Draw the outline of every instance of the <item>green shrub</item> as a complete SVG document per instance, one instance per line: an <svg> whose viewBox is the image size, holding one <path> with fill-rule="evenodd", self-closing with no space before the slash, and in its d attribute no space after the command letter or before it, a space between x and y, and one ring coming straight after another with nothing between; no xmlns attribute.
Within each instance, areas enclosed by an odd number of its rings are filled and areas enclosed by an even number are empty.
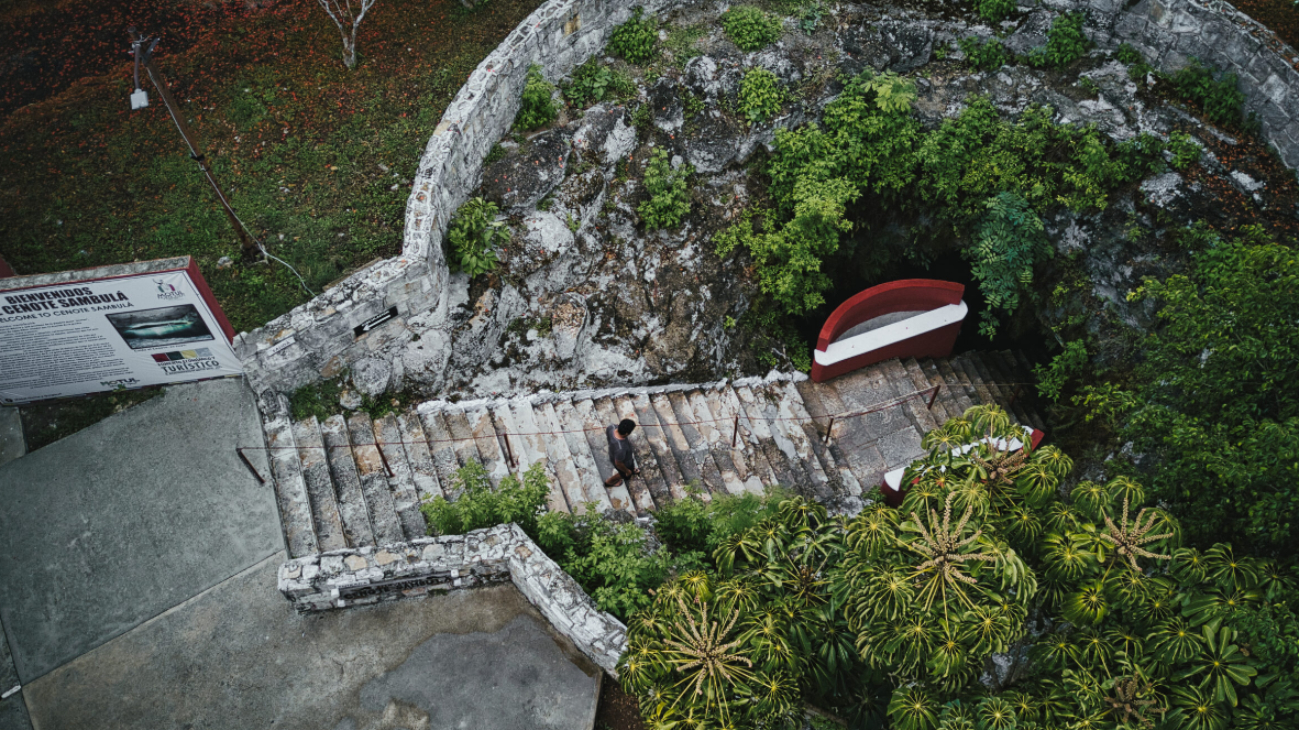
<svg viewBox="0 0 1299 730"><path fill-rule="evenodd" d="M1127 43L1122 43L1116 50L1113 57L1121 63L1129 66L1146 63L1144 57L1135 47Z"/></svg>
<svg viewBox="0 0 1299 730"><path fill-rule="evenodd" d="M980 325L980 332L989 337L995 336L998 320L997 310L1013 313L1018 306L1022 294L1032 282L1034 265L1040 260L1050 257L1053 252L1040 219L1024 199L1012 193L1002 192L986 202L987 213L978 228L975 244L962 253L972 261L972 275L979 285L987 306Z"/></svg>
<svg viewBox="0 0 1299 730"><path fill-rule="evenodd" d="M1016 6L1015 0L975 0L975 8L981 19L992 24L999 23L1015 10Z"/></svg>
<svg viewBox="0 0 1299 730"><path fill-rule="evenodd" d="M683 67L689 60L703 54L695 46L696 42L708 33L705 24L695 24L695 25L671 27L664 45L669 54L671 54L672 63L679 68Z"/></svg>
<svg viewBox="0 0 1299 730"><path fill-rule="evenodd" d="M775 515L779 503L793 495L779 487L772 487L761 497L751 493L739 495L713 495L711 501L705 502L692 492L689 498L676 501L655 511L655 531L663 542L677 554L697 553L711 554L731 536L745 531L765 519Z"/></svg>
<svg viewBox="0 0 1299 730"><path fill-rule="evenodd" d="M639 204L638 211L648 230L671 228L678 226L690 210L687 179L693 172L693 167L685 163L676 170L672 170L667 152L660 147L654 153L645 173L644 184L651 198Z"/></svg>
<svg viewBox="0 0 1299 730"><path fill-rule="evenodd" d="M612 99L628 99L636 93L635 81L624 71L606 66L593 56L573 71L571 79L564 87L563 92L566 101L572 106L583 108L591 104Z"/></svg>
<svg viewBox="0 0 1299 730"><path fill-rule="evenodd" d="M1169 134L1167 148L1172 157L1171 166L1178 170L1182 170L1199 161L1202 149L1190 134L1183 131L1175 131Z"/></svg>
<svg viewBox="0 0 1299 730"><path fill-rule="evenodd" d="M581 550L571 549L560 561L561 567L573 577L596 602L600 610L608 611L625 622L635 610L649 606L653 600L649 590L656 587L666 578L674 563L672 554L666 549L648 550L646 531L634 524L623 524L614 526L602 521L590 534L588 544Z"/></svg>
<svg viewBox="0 0 1299 730"><path fill-rule="evenodd" d="M531 536L537 535L538 517L546 511L546 497L549 490L549 482L541 464L535 464L523 473L522 480L511 474L503 479L496 489L492 489L489 475L484 466L476 461L470 461L455 472L453 491L460 493L453 503L440 495L421 504L421 510L429 525L429 534L454 535L510 522L516 523Z"/></svg>
<svg viewBox="0 0 1299 730"><path fill-rule="evenodd" d="M533 130L549 124L557 118L557 110L552 97L554 86L544 79L541 65L533 64L527 70L526 82L522 97L522 104L514 123L514 128L520 130Z"/></svg>
<svg viewBox="0 0 1299 730"><path fill-rule="evenodd" d="M726 34L742 51L755 51L777 40L781 36L783 24L780 18L771 15L753 6L734 6L721 15L720 22Z"/></svg>
<svg viewBox="0 0 1299 730"><path fill-rule="evenodd" d="M1029 54L1028 59L1031 65L1042 67L1064 68L1083 56L1092 46L1091 40L1087 39L1082 29L1086 17L1081 11L1057 16L1048 31L1046 45L1035 49Z"/></svg>
<svg viewBox="0 0 1299 730"><path fill-rule="evenodd" d="M754 68L747 72L741 82L739 97L739 110L754 124L762 123L778 112L785 98L785 94L776 76L771 72L762 68Z"/></svg>
<svg viewBox="0 0 1299 730"><path fill-rule="evenodd" d="M448 235L453 255L449 257L449 264L464 271L471 277L490 272L495 268L497 261L495 246L507 243L510 238L508 227L495 219L499 211L495 203L477 197L468 201L457 211L450 224Z"/></svg>
<svg viewBox="0 0 1299 730"><path fill-rule="evenodd" d="M969 65L979 70L993 70L999 68L1009 62L1014 56L995 38L988 39L986 42L974 36L960 40L959 46Z"/></svg>
<svg viewBox="0 0 1299 730"><path fill-rule="evenodd" d="M807 35L812 35L815 31L826 11L823 5L817 0L803 8L801 14L798 19L799 28Z"/></svg>
<svg viewBox="0 0 1299 730"><path fill-rule="evenodd" d="M655 58L657 54L658 30L656 21L651 17L645 17L643 8L636 7L630 20L618 26L612 31L606 50L612 55L623 58L631 63L642 64Z"/></svg>
<svg viewBox="0 0 1299 730"><path fill-rule="evenodd" d="M1037 366L1034 372L1038 379L1038 391L1044 397L1056 403L1060 400L1061 394L1068 381L1082 374L1089 361L1085 343L1079 339L1066 344L1062 352L1056 355L1048 366Z"/></svg>
<svg viewBox="0 0 1299 730"><path fill-rule="evenodd" d="M1164 78L1169 82L1177 95L1199 107L1208 119L1218 124L1235 125L1241 123L1244 95L1237 87L1237 78L1235 74L1229 73L1219 76L1213 68L1202 65L1198 59L1192 58L1189 65Z"/></svg>

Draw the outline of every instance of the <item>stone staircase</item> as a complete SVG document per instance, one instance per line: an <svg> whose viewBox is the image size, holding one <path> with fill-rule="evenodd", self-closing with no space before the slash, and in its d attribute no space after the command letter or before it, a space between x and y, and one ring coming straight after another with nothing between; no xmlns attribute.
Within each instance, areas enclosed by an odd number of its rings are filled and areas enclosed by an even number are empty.
<svg viewBox="0 0 1299 730"><path fill-rule="evenodd" d="M762 492L767 485L781 484L843 512L861 508L861 496L880 483L884 473L921 456L921 435L973 405L994 403L1007 408L1018 422L1041 429L1043 423L1014 392L1029 392L1028 362L1013 352L980 352L938 360L891 360L818 384L797 373L714 383L536 394L522 397L455 402L434 401L375 420L363 412L292 422L283 395L263 422L287 546L292 557L345 548L395 543L426 535L420 502L441 495L454 500L454 471L473 459L486 467L494 484L540 461L550 479L549 509L567 512L621 510L640 517L686 494L686 486L695 482L704 494ZM602 481L612 474L603 427L628 417L639 424L632 438L643 475L617 487L605 488ZM941 386L931 408L926 407L934 386Z"/></svg>

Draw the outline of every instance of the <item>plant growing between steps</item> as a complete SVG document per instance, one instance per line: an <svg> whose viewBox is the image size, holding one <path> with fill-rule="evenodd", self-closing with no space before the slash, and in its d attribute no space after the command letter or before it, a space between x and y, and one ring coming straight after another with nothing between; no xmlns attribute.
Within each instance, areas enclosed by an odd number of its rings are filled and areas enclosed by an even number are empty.
<svg viewBox="0 0 1299 730"><path fill-rule="evenodd" d="M525 131L535 130L550 124L556 119L558 112L553 100L554 86L546 81L542 73L542 67L537 64L531 64L527 71L525 86L522 96L522 103L513 125L514 130Z"/></svg>

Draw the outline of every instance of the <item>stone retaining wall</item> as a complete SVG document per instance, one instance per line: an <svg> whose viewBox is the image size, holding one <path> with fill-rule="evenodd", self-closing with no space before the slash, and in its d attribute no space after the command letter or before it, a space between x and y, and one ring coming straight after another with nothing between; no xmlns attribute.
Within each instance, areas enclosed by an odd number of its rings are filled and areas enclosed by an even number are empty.
<svg viewBox="0 0 1299 730"><path fill-rule="evenodd" d="M252 332L239 334L234 344L255 389L289 391L318 379L331 377L358 360L402 345L411 337L405 320L429 312L434 327L446 316L448 272L441 245L450 218L479 183L482 161L492 146L507 131L519 107L527 66L539 62L550 80L558 80L604 45L612 28L628 19L634 4L656 13L675 7L686 0L647 0L637 3L614 0L549 0L529 16L477 67L448 108L425 148L408 203L402 255L373 265L353 275L310 302ZM1087 10L1089 32L1105 47L1128 41L1166 71L1178 68L1192 56L1238 75L1250 110L1259 115L1263 133L1289 167L1299 166L1299 74L1290 64L1296 53L1259 24L1219 0L1141 0L1125 10L1123 0L1045 0L1052 11ZM391 319L359 335L356 327L391 314Z"/></svg>
<svg viewBox="0 0 1299 730"><path fill-rule="evenodd" d="M514 523L470 532L464 535L417 539L408 543L333 551L292 560L279 567L278 588L300 611L315 611L372 604L377 602L511 581L545 618L610 675L616 677L616 664L626 645L626 627L614 617L599 610L592 599Z"/></svg>
<svg viewBox="0 0 1299 730"><path fill-rule="evenodd" d="M334 375L357 360L405 343L411 336L404 324L408 318L431 310L435 317L446 317L448 270L441 245L451 217L479 184L482 162L494 143L508 131L519 108L528 66L539 62L549 80L558 80L603 47L612 29L630 18L634 4L656 13L682 0L647 0L631 4L616 0L550 0L533 12L476 68L445 112L424 150L407 207L402 256L382 261L352 275L320 296L259 328L236 337L235 348L257 393L269 389L285 391ZM394 307L396 316L359 336L354 328L388 313Z"/></svg>
<svg viewBox="0 0 1299 730"><path fill-rule="evenodd" d="M1099 31L1097 41L1106 46L1127 42L1138 49L1152 65L1166 71L1183 68L1193 56L1208 65L1238 75L1240 89L1246 96L1245 111L1255 113L1261 124L1263 138L1270 143L1288 167L1299 168L1299 73L1293 66L1299 62L1299 53L1279 40L1272 32L1225 2L1218 0L1142 0L1125 9L1123 0L1047 0L1047 6L1058 9L1087 9L1091 14L1090 26Z"/></svg>

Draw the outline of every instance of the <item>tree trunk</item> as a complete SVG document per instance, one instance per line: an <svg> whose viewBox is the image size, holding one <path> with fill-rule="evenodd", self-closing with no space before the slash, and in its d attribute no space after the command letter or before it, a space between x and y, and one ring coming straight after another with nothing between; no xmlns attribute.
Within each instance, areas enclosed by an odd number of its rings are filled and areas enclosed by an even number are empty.
<svg viewBox="0 0 1299 730"><path fill-rule="evenodd" d="M355 40L345 32L341 33L343 49L343 61L348 69L355 69L356 63Z"/></svg>

